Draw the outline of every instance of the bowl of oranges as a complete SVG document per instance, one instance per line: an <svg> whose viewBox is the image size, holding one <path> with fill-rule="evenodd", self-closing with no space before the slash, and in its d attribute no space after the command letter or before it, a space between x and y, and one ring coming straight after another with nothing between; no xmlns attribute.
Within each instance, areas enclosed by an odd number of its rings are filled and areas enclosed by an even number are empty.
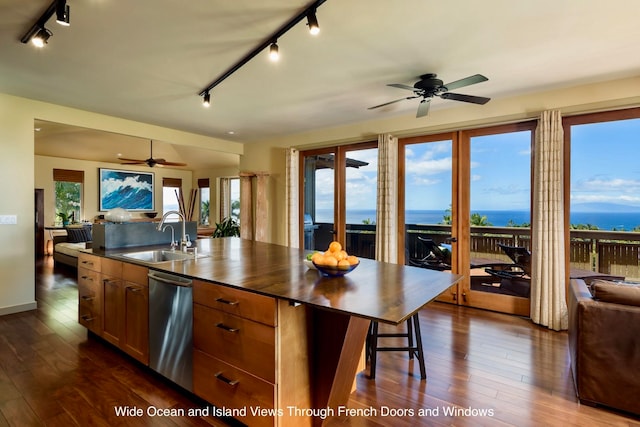
<svg viewBox="0 0 640 427"><path fill-rule="evenodd" d="M344 250L339 242L333 240L325 252L316 252L311 255L311 260L316 269L326 276L335 277L340 277L354 270L359 264L359 260L356 256L350 255Z"/></svg>

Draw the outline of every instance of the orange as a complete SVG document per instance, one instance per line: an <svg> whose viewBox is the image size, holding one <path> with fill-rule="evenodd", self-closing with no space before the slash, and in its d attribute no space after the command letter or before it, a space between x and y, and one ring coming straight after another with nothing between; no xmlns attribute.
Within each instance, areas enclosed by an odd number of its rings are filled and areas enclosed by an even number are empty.
<svg viewBox="0 0 640 427"><path fill-rule="evenodd" d="M312 255L312 259L311 260L316 263L319 263L320 258L323 257L323 254L319 252L317 252Z"/></svg>
<svg viewBox="0 0 640 427"><path fill-rule="evenodd" d="M339 269L347 269L349 268L351 264L345 259L339 260L337 265Z"/></svg>
<svg viewBox="0 0 640 427"><path fill-rule="evenodd" d="M325 256L323 260L325 262L321 265L331 267L336 267L338 264L338 260L331 256Z"/></svg>
<svg viewBox="0 0 640 427"><path fill-rule="evenodd" d="M347 261L350 265L354 265L359 263L359 261L357 257L352 255L347 257Z"/></svg>
<svg viewBox="0 0 640 427"><path fill-rule="evenodd" d="M332 241L329 246L329 251L334 252L339 252L342 250L342 246L339 242L335 241Z"/></svg>
<svg viewBox="0 0 640 427"><path fill-rule="evenodd" d="M333 252L332 255L335 258L339 261L346 259L347 257L344 251L340 251L336 252Z"/></svg>

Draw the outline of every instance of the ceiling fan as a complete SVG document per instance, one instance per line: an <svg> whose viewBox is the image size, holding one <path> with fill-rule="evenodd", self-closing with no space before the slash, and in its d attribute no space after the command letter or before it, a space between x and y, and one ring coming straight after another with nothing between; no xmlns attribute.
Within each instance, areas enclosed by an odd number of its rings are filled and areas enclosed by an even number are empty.
<svg viewBox="0 0 640 427"><path fill-rule="evenodd" d="M151 145L150 158L143 160L123 158L118 159L125 162L121 164L129 165L146 164L150 167L153 167L157 165L160 167L165 166L186 166L186 163L173 162L169 162L164 159L159 158L157 159L153 158L153 142L151 139Z"/></svg>
<svg viewBox="0 0 640 427"><path fill-rule="evenodd" d="M401 84L388 84L388 86L414 91L414 96L405 97L368 108L371 110L405 100L422 98L418 107L416 118L422 117L428 114L430 103L434 96L446 99L484 105L491 99L489 98L448 92L451 90L478 83L489 80L485 76L478 74L467 77L444 85L442 80L438 79L436 74L429 73L421 76L419 81L412 86Z"/></svg>

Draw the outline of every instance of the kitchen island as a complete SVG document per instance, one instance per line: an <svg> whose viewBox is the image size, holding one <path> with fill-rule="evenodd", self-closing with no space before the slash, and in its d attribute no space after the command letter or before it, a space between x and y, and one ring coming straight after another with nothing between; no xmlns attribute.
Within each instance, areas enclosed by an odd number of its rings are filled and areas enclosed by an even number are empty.
<svg viewBox="0 0 640 427"><path fill-rule="evenodd" d="M356 269L344 277L322 277L318 271L308 269L302 261L307 251L283 246L233 238L197 240L198 256L194 259L146 264L149 269L169 273L193 280L194 326L194 393L218 407L230 409L235 405L240 419L251 425L320 425L325 415L338 415L338 409L346 407L371 320L399 325L459 280L461 276L435 271L362 259ZM123 261L122 253L140 248L105 250L93 248L92 256ZM123 272L128 269L127 263L137 264L134 259L124 263Z"/></svg>

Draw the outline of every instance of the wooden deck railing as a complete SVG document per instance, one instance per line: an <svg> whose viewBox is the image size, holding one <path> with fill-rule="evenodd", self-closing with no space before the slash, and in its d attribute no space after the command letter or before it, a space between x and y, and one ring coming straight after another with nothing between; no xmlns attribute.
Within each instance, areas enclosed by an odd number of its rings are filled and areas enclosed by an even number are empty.
<svg viewBox="0 0 640 427"><path fill-rule="evenodd" d="M606 274L621 276L633 280L640 280L640 233L591 230L572 230L569 252L571 266L575 268L594 271ZM516 246L524 246L530 250L530 229L517 227L471 227L470 254L471 258L480 258L510 261L499 247L498 243ZM438 244L446 244L451 236L449 225L406 225L406 255L418 259L425 256L423 244L416 238L420 236L431 238ZM347 238L347 245L349 252L361 257L375 258L375 225L357 224L359 225L348 225ZM332 237L328 230L332 229L332 224L320 224L314 233L315 248L326 248Z"/></svg>

